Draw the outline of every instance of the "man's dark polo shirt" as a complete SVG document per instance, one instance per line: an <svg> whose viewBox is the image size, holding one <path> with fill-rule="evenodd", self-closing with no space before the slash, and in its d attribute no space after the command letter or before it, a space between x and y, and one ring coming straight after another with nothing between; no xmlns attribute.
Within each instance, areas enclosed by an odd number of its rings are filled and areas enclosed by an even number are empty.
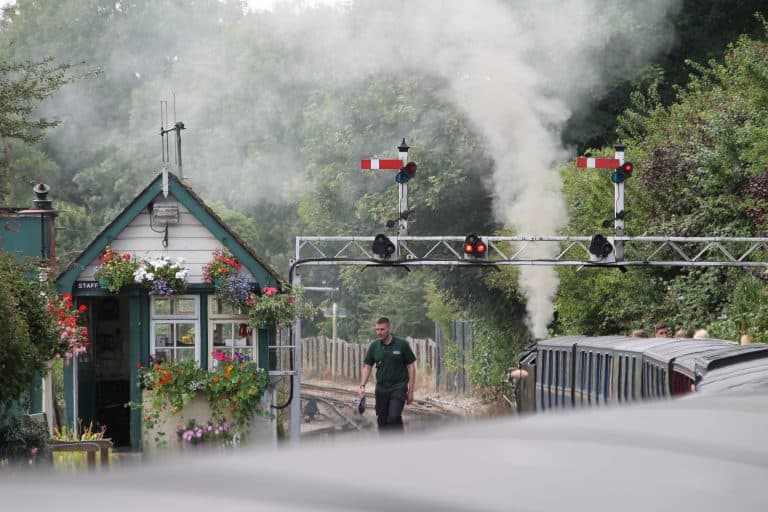
<svg viewBox="0 0 768 512"><path fill-rule="evenodd" d="M397 389L407 389L408 381L407 365L415 362L416 358L408 342L401 338L393 336L390 344L386 345L378 339L371 343L364 359L364 363L376 367L376 392L390 392Z"/></svg>

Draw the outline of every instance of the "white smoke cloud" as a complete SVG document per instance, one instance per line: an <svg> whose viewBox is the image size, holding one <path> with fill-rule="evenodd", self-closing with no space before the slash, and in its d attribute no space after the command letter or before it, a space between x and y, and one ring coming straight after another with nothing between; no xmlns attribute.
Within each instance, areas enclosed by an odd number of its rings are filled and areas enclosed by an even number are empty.
<svg viewBox="0 0 768 512"><path fill-rule="evenodd" d="M471 2L429 0L414 2L376 2L354 5L360 9L302 16L277 16L289 41L300 41L312 54L310 61L333 67L339 75L356 81L369 72L420 70L445 78L450 85L450 100L462 109L486 142L495 162L494 184L495 210L500 220L522 235L554 235L568 223L557 166L572 154L560 141L561 130L573 111L608 71L630 75L640 72L642 63L671 41L670 17L680 5L677 0L632 1L566 0L509 1L481 0ZM521 267L520 284L528 300L529 325L535 337L544 336L553 312L552 301L559 285L553 267ZM631 43L623 45L624 54L605 53L605 46L618 36ZM631 34L633 26L657 26L652 40L641 31ZM528 252L531 257L554 257L556 248Z"/></svg>
<svg viewBox="0 0 768 512"><path fill-rule="evenodd" d="M266 126L255 129L258 122L296 109L295 98L267 80L257 84L240 83L237 69L259 69L261 56L247 41L266 26L294 59L286 71L295 81L308 83L331 75L336 82L363 83L371 74L423 72L446 80L445 99L460 108L474 126L495 161L491 188L497 218L520 235L555 235L568 221L556 167L573 154L561 144L561 131L573 111L584 106L590 91L600 87L606 73L634 75L652 55L669 45L672 37L670 18L679 7L680 0L474 0L424 0L289 2L263 0L250 3L254 11L228 30L239 30L238 37L217 41L195 36L195 26L185 26L166 16L167 10L158 10L156 26L145 31L159 35L159 41L127 39L111 48L111 60L100 64L109 72L143 84L130 99L134 106L126 139L144 138L141 144L158 152L158 100L177 92L180 117L190 128L212 122L212 112L222 112L202 141L198 130L184 132L185 148L209 147L205 155L184 153L187 167L196 172L208 198L233 187L223 178L228 169L253 169L255 187L235 190L236 195L279 196L301 166L301 159ZM534 336L544 336L553 312L552 300L559 285L553 268L523 266L519 283L528 300L529 323ZM149 58L136 56L148 44L158 45L149 55L167 55L167 62L148 64ZM247 105L252 111L229 112L226 105ZM324 117L344 121L344 112L327 112ZM277 160L284 163L278 174L267 165ZM553 257L553 252L539 252L530 256ZM279 62L268 62L280 74ZM173 50L168 46L181 41Z"/></svg>

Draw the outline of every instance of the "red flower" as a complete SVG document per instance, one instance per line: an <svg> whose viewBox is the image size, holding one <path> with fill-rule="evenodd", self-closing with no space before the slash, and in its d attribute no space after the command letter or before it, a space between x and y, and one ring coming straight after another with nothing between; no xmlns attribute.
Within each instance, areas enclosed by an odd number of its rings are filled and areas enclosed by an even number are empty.
<svg viewBox="0 0 768 512"><path fill-rule="evenodd" d="M84 313L88 311L87 305L83 304L81 304L78 309L80 311L78 312Z"/></svg>
<svg viewBox="0 0 768 512"><path fill-rule="evenodd" d="M140 362L138 363L137 363L136 367L137 369L141 369L142 367L142 363Z"/></svg>

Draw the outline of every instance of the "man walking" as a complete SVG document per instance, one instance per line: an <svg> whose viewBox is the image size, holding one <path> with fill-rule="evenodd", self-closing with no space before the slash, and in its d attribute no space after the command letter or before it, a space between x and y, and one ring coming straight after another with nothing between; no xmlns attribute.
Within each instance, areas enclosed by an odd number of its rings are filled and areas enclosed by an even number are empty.
<svg viewBox="0 0 768 512"><path fill-rule="evenodd" d="M413 402L415 383L415 362L416 358L410 346L406 340L392 335L390 319L386 317L380 317L376 322L375 326L377 339L371 342L363 362L359 393L361 398L365 393L365 387L374 364L377 370L375 391L377 422L380 431L403 431L402 412L405 404Z"/></svg>

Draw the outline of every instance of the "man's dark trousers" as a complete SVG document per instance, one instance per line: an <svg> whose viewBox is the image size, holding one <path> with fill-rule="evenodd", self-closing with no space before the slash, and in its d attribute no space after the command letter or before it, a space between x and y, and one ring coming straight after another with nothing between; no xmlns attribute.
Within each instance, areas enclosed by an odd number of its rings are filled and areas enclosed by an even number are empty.
<svg viewBox="0 0 768 512"><path fill-rule="evenodd" d="M407 393L405 389L397 389L390 392L375 392L376 404L376 410L378 427L380 432L395 431L403 431L404 427L402 419L402 412L407 399Z"/></svg>

